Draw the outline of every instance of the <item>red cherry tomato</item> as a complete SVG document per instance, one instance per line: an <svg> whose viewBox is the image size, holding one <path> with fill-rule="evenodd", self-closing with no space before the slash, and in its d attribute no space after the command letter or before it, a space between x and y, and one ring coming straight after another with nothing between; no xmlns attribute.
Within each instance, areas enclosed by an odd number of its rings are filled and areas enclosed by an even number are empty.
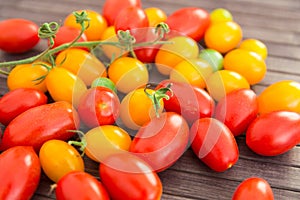
<svg viewBox="0 0 300 200"><path fill-rule="evenodd" d="M29 20L16 18L17 19L8 19L0 21L0 49L9 53L23 53L30 50L31 49L37 45L39 41L38 32L39 27L33 22Z"/></svg>
<svg viewBox="0 0 300 200"><path fill-rule="evenodd" d="M179 114L172 112L165 112L158 117L154 118L148 123L141 127L135 136L131 144L129 151L134 153L139 156L147 162L148 162L152 169L158 172L162 171L166 169L176 162L184 152L186 150L189 139L189 128L187 122Z"/></svg>
<svg viewBox="0 0 300 200"><path fill-rule="evenodd" d="M274 200L274 197L272 189L269 184L265 179L258 177L251 177L246 179L241 183L239 184L235 191L233 195L232 200L243 200L247 199L266 200Z"/></svg>
<svg viewBox="0 0 300 200"><path fill-rule="evenodd" d="M119 116L120 102L118 96L113 91L105 87L99 86L97 87L91 88L84 94L80 100L78 107L78 112L81 119L89 128L93 128L100 125L109 125L114 123Z"/></svg>
<svg viewBox="0 0 300 200"><path fill-rule="evenodd" d="M52 139L66 140L72 137L75 133L67 131L69 130L73 130L79 127L79 121L77 112L73 108L71 104L63 101L53 103L39 106L30 109L24 112L18 116L12 121L8 125L5 130L0 145L0 150L5 150L11 147L21 145L33 146L37 152L45 141Z"/></svg>
<svg viewBox="0 0 300 200"><path fill-rule="evenodd" d="M187 8L182 8L178 10L173 13L167 18L166 22L169 26L170 30L174 31L178 31L178 32L190 37L197 41L200 41L204 36L204 34L210 23L210 18L209 13L205 10L200 8L194 7L185 7Z"/></svg>
<svg viewBox="0 0 300 200"><path fill-rule="evenodd" d="M108 157L104 162L100 163L99 170L100 178L112 199L127 199L146 200L161 199L162 191L162 184L157 173L155 173L147 163L135 156L129 153L124 153L120 154L114 154Z"/></svg>
<svg viewBox="0 0 300 200"><path fill-rule="evenodd" d="M233 135L229 129L221 122L213 118L202 118L195 121L191 128L190 133L192 139L192 143L191 147L194 152L198 157L202 161L209 167L213 170L217 172L222 172L230 168L237 162L239 155L238 147L235 139Z"/></svg>
<svg viewBox="0 0 300 200"><path fill-rule="evenodd" d="M63 44L71 42L80 34L80 30L72 27L66 26L61 26L55 36L54 40L54 44L53 48L54 48ZM85 34L84 34L79 38L78 42L82 42L87 41Z"/></svg>
<svg viewBox="0 0 300 200"><path fill-rule="evenodd" d="M117 17L120 11L127 7L133 6L141 8L141 0L121 0L123 1L117 0L106 0L104 4L103 3L102 13L103 15L106 19L108 23L108 25L113 25L116 17Z"/></svg>
<svg viewBox="0 0 300 200"><path fill-rule="evenodd" d="M215 105L214 101L210 95L204 90L194 86L192 86L186 83L177 82L167 79L162 81L158 84L157 88L165 87L169 84L171 84L171 89L174 93L167 92L167 95L170 97L169 100L164 99L164 107L166 111L170 111L175 112L182 115L186 119L189 124L192 124L196 120L200 118L207 117L211 117L213 114Z"/></svg>
<svg viewBox="0 0 300 200"><path fill-rule="evenodd" d="M7 92L0 100L0 123L1 123L6 126L16 117L20 114L29 109L40 105L46 104L48 99L46 95L40 91L36 89L26 88L20 88Z"/></svg>
<svg viewBox="0 0 300 200"><path fill-rule="evenodd" d="M0 154L0 164L1 168L0 173L1 184L0 197L1 200L9 200L26 199L30 199L33 195L37 188L39 183L41 172L41 168L38 156L34 151L32 147L28 146L17 146L9 149L5 151Z"/></svg>
<svg viewBox="0 0 300 200"><path fill-rule="evenodd" d="M219 101L216 107L215 114L216 119L222 121L231 131L236 137L246 131L250 123L257 117L258 111L258 102L257 97L253 90L249 89L239 89L233 91L229 93Z"/></svg>
<svg viewBox="0 0 300 200"><path fill-rule="evenodd" d="M65 175L57 181L57 186L55 190L56 198L57 200L76 199L95 199L108 200L110 199L106 190L101 182L99 181L93 176L85 172L77 171L73 171L75 172L70 172Z"/></svg>
<svg viewBox="0 0 300 200"><path fill-rule="evenodd" d="M248 147L258 154L266 156L274 156L282 154L288 151L298 144L300 143L300 115L297 113L289 111L272 111L274 112L267 113L260 116L255 120L251 123L247 130L246 135L246 143Z"/></svg>

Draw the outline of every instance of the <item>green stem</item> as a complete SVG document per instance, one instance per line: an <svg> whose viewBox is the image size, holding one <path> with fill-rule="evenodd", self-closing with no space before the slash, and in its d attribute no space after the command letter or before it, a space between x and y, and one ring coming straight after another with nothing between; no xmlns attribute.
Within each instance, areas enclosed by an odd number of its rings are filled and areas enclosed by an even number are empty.
<svg viewBox="0 0 300 200"><path fill-rule="evenodd" d="M80 141L71 141L73 140L68 141L69 146L70 145L73 145L78 146L80 151L82 152L81 156L84 156L85 149L87 145L87 142L85 138L85 134L81 131L77 130L68 130L68 132L73 132L77 133L80 139Z"/></svg>

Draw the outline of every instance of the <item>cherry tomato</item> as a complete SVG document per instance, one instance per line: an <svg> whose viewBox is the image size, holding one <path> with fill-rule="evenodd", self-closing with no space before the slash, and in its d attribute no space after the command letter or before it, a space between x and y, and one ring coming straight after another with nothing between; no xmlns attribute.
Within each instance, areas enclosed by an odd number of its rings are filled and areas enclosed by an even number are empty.
<svg viewBox="0 0 300 200"><path fill-rule="evenodd" d="M108 74L109 78L113 81L116 86L117 90L123 93L128 93L133 90L144 86L148 83L149 78L149 74L147 68L142 62L137 59L129 57L122 57L113 61L110 65L108 69Z"/></svg>
<svg viewBox="0 0 300 200"><path fill-rule="evenodd" d="M85 152L87 156L95 161L99 162L103 162L107 156L117 153L121 153L129 150L131 142L131 138L128 132L121 128L115 125L104 125L97 127L90 130L84 135L87 145L85 149Z"/></svg>
<svg viewBox="0 0 300 200"><path fill-rule="evenodd" d="M236 72L229 70L221 70L214 72L208 79L206 83L207 84L207 88L210 94L214 99L218 101L225 96L225 95L234 90L244 88L249 89L250 87L249 83L248 82L243 76Z"/></svg>
<svg viewBox="0 0 300 200"><path fill-rule="evenodd" d="M139 0L121 0L123 1L117 0L106 0L103 5L102 10L103 15L107 21L108 23L108 25L113 25L115 21L115 19L118 15L120 11L127 7L133 6L141 8L141 1Z"/></svg>
<svg viewBox="0 0 300 200"><path fill-rule="evenodd" d="M249 38L248 39L242 40L238 48L248 50L256 53L261 56L264 60L267 58L268 54L268 50L266 45L261 41L257 39Z"/></svg>
<svg viewBox="0 0 300 200"><path fill-rule="evenodd" d="M64 68L58 67L54 67L56 68L51 69L47 76L46 77L46 85L49 93L55 102L56 101L66 101L70 103L75 107L77 107L79 102L79 100L83 94L87 91L87 88L84 82L79 77L75 75L71 72Z"/></svg>
<svg viewBox="0 0 300 200"><path fill-rule="evenodd" d="M41 168L38 156L35 152L32 147L28 146L17 146L8 149L0 154L0 163L1 167L0 176L1 182L0 199L4 200L31 199L39 184L41 173Z"/></svg>
<svg viewBox="0 0 300 200"><path fill-rule="evenodd" d="M224 57L224 69L231 70L237 72L246 78L249 83L249 84L253 85L259 83L265 76L267 71L267 67L264 59L260 56L253 52L247 50L241 49L236 49L227 53Z"/></svg>
<svg viewBox="0 0 300 200"><path fill-rule="evenodd" d="M162 22L165 22L167 18L167 14L161 9L157 7L147 7L149 8L145 8L144 10L147 16L149 22L149 26L151 27L155 27L158 24Z"/></svg>
<svg viewBox="0 0 300 200"><path fill-rule="evenodd" d="M233 17L229 10L228 10L224 8L219 8L212 10L210 13L210 17L211 23L216 23L229 21L233 21Z"/></svg>
<svg viewBox="0 0 300 200"><path fill-rule="evenodd" d="M223 69L223 55L219 52L213 49L204 49L200 51L199 58L200 58L207 61L213 69L213 71L215 71Z"/></svg>
<svg viewBox="0 0 300 200"><path fill-rule="evenodd" d="M88 28L84 31L84 33L88 41L91 41L100 40L101 35L103 32L107 27L107 22L105 18L99 13L93 10L85 10L87 14L89 19L90 19ZM76 19L72 12L65 18L64 22L64 26L67 26L76 28L80 30L81 30L81 25L76 22ZM79 10L75 12L82 12L82 10ZM86 22L85 25L86 27L88 24L88 22Z"/></svg>
<svg viewBox="0 0 300 200"><path fill-rule="evenodd" d="M151 119L151 121L145 124L139 129L134 138L131 144L130 148L130 152L134 153L139 156L147 162L152 168L154 170L158 172L164 171L177 161L185 151L187 147L189 139L189 127L185 119L180 115L174 112L164 112L158 117Z"/></svg>
<svg viewBox="0 0 300 200"><path fill-rule="evenodd" d="M272 189L269 184L265 179L258 177L251 177L241 181L243 182L239 184L235 191L233 195L232 200L242 200L247 199L266 200L274 200L274 197Z"/></svg>
<svg viewBox="0 0 300 200"><path fill-rule="evenodd" d="M52 139L45 142L41 147L39 153L39 157L42 168L44 172L47 176L49 178L54 182L58 182L60 178L61 178L68 173L74 171L84 171L84 163L82 158L77 150L66 142L61 140Z"/></svg>
<svg viewBox="0 0 300 200"><path fill-rule="evenodd" d="M177 64L174 68L170 73L170 80L182 82L186 82L194 86L204 89L206 86L206 81L209 76L213 73L213 70L209 63L199 58L196 58L192 59L188 59L184 60Z"/></svg>
<svg viewBox="0 0 300 200"><path fill-rule="evenodd" d="M219 121L213 118L202 118L195 121L190 129L190 133L192 140L191 146L193 151L201 161L202 161L209 167L213 170L217 172L221 172L225 171L233 166L237 162L239 155L238 147L235 139L233 135L226 125Z"/></svg>
<svg viewBox="0 0 300 200"><path fill-rule="evenodd" d="M0 150L4 150L14 146L23 145L33 146L36 151L38 151L44 142L50 139L57 139L66 140L72 137L75 133L67 131L70 130L74 130L79 127L79 119L76 110L67 102L62 101L49 104L38 106L30 109L17 116L14 120L9 123L4 132L0 146Z"/></svg>
<svg viewBox="0 0 300 200"><path fill-rule="evenodd" d="M11 18L13 19L8 19L0 21L0 33L1 31L0 40L0 49L9 53L23 53L28 51L35 47L38 43L39 42L38 31L39 28L37 24L36 24L32 21L25 19L15 18Z"/></svg>
<svg viewBox="0 0 300 200"><path fill-rule="evenodd" d="M31 108L41 105L46 104L48 99L46 95L40 91L35 89L27 88L20 88L11 91L5 94L0 100L0 123L1 123L6 126L7 125L16 117L25 111Z"/></svg>
<svg viewBox="0 0 300 200"><path fill-rule="evenodd" d="M261 115L255 120L251 123L247 130L246 135L246 143L250 149L252 149L255 153L266 156L274 156L282 154L288 151L298 144L300 143L300 115L297 113L289 111L275 111Z"/></svg>
<svg viewBox="0 0 300 200"><path fill-rule="evenodd" d="M128 128L135 130L139 129L139 128L147 122L148 122L153 118L155 117L156 113L153 103L146 93L145 94L144 88L140 88L135 90L134 90L129 93L122 99L120 109L120 120L121 118L123 124ZM159 102L160 106L160 109L156 112L161 113L163 109L163 102L162 98ZM146 89L146 92L151 95L155 94L155 90L150 89Z"/></svg>
<svg viewBox="0 0 300 200"><path fill-rule="evenodd" d="M65 68L82 79L86 85L90 86L93 80L101 76L105 77L107 74L106 69L103 63L94 55L84 50L76 48L70 48L72 49L68 49L64 50L58 54L55 60L56 65L59 67Z"/></svg>
<svg viewBox="0 0 300 200"><path fill-rule="evenodd" d="M267 113L272 111L281 110L293 111L299 113L300 113L300 83L292 80L283 80L274 83L265 88L258 97L259 109L259 113L264 114L262 113Z"/></svg>
<svg viewBox="0 0 300 200"><path fill-rule="evenodd" d="M93 176L88 173L80 171L72 171L63 176L57 183L57 186L55 190L56 198L57 200L76 199L95 199L108 200L110 199L108 194L102 183L99 181Z"/></svg>
<svg viewBox="0 0 300 200"><path fill-rule="evenodd" d="M100 86L105 87L110 89L114 92L117 93L117 90L115 84L108 78L104 77L101 77L94 79L91 85L91 87L96 87Z"/></svg>
<svg viewBox="0 0 300 200"><path fill-rule="evenodd" d="M156 55L155 59L155 63L158 70L161 74L165 75L169 75L172 69L180 62L186 59L188 59L197 58L199 53L199 49L198 45L196 41L189 37L183 36L177 36L167 40L171 43L164 44L162 45Z"/></svg>
<svg viewBox="0 0 300 200"><path fill-rule="evenodd" d="M203 38L206 31L209 26L210 22L210 20L209 13L205 10L201 8L195 7L187 7L177 10L169 15L166 21L166 23L172 31L176 31L185 35L197 41L199 41Z"/></svg>
<svg viewBox="0 0 300 200"><path fill-rule="evenodd" d="M165 87L169 84L171 84L171 90L173 91L173 95L169 92L165 93L171 98L167 99L169 100L163 99L164 103L164 107L166 111L170 111L175 112L182 115L186 119L189 124L192 124L196 120L200 118L207 117L211 117L213 114L215 105L214 101L210 95L204 90L200 88L185 83L177 82L166 79L166 80L161 81L158 85L156 89L163 87Z"/></svg>
<svg viewBox="0 0 300 200"><path fill-rule="evenodd" d="M114 154L108 157L104 162L100 163L99 170L100 178L112 199L137 199L144 200L161 199L162 191L162 184L158 175L151 168L147 163L135 156L129 153L124 153L120 154Z"/></svg>
<svg viewBox="0 0 300 200"><path fill-rule="evenodd" d="M216 107L215 114L215 118L223 122L230 129L234 136L238 136L246 131L250 123L257 117L258 111L258 102L257 97L254 91L250 89L237 89L229 93L219 101Z"/></svg>
<svg viewBox="0 0 300 200"><path fill-rule="evenodd" d="M61 26L55 36L54 40L54 44L53 48L54 48L63 44L72 42L75 38L77 38L80 33L80 30L76 28L67 26ZM78 42L82 42L87 41L87 38L84 33L78 40Z"/></svg>
<svg viewBox="0 0 300 200"><path fill-rule="evenodd" d="M36 63L24 64L16 65L10 72L7 78L7 85L10 91L19 88L30 88L37 89L43 92L46 92L47 90L46 84L44 79L42 78L47 75L48 71L46 67L46 66L50 68L50 64L42 62L34 62Z"/></svg>
<svg viewBox="0 0 300 200"><path fill-rule="evenodd" d="M220 52L221 53L226 53L238 46L238 45L242 39L242 30L240 26L236 22L230 21L226 21L228 22L223 22L211 24L211 26L206 30L204 38L206 46L209 48L214 49Z"/></svg>
<svg viewBox="0 0 300 200"><path fill-rule="evenodd" d="M86 91L80 99L78 106L78 111L80 118L84 124L88 126L89 128L93 128L97 126L102 125L114 124L116 120L119 116L120 102L118 96L111 90L105 87L98 86L98 87L91 88Z"/></svg>

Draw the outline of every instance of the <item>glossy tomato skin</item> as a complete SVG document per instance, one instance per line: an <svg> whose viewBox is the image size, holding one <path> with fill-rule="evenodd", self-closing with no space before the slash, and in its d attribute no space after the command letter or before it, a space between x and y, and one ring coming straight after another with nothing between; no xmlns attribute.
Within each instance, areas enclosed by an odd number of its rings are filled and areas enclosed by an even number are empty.
<svg viewBox="0 0 300 200"><path fill-rule="evenodd" d="M176 11L167 17L166 23L172 31L176 31L192 38L197 41L200 41L204 36L206 29L209 27L210 21L209 13L205 10L201 8L193 7L185 7L187 8L182 8Z"/></svg>
<svg viewBox="0 0 300 200"><path fill-rule="evenodd" d="M14 19L10 19L2 20L0 23L0 33L1 31L0 40L0 49L9 53L23 53L30 50L31 49L38 44L39 40L40 40L38 36L38 29L39 29L38 25L33 22L29 20L18 18L12 18Z"/></svg>
<svg viewBox="0 0 300 200"><path fill-rule="evenodd" d="M221 172L225 171L233 166L237 162L239 155L238 147L235 139L233 135L226 125L219 121L213 118L202 118L196 121L195 121L190 130L190 135L192 139L192 143L191 145L192 149L199 159L205 163L209 167L213 170L217 172Z"/></svg>
<svg viewBox="0 0 300 200"><path fill-rule="evenodd" d="M116 17L117 17L120 11L127 7L133 6L141 8L141 0L121 0L123 1L117 0L106 0L104 4L103 3L102 13L105 18L107 21L108 25L113 25Z"/></svg>
<svg viewBox="0 0 300 200"><path fill-rule="evenodd" d="M106 190L101 182L99 181L93 176L85 172L77 171L73 171L75 172L70 172L65 175L57 182L57 186L55 190L56 198L57 200L78 199L83 199L90 200L95 199L104 200L108 200L110 199Z"/></svg>
<svg viewBox="0 0 300 200"><path fill-rule="evenodd" d="M164 107L166 111L170 111L175 112L182 115L186 119L189 124L192 124L196 120L200 118L206 117L210 117L213 115L215 107L215 102L208 93L204 90L200 88L190 85L186 83L182 83L165 79L158 84L157 88L165 87L169 84L171 84L171 90L173 91L173 95L169 92L166 93L170 97L169 100L164 99Z"/></svg>
<svg viewBox="0 0 300 200"><path fill-rule="evenodd" d="M114 154L107 158L104 162L100 163L99 170L100 178L112 199L120 200L124 199L139 200L157 200L161 199L162 191L162 184L158 175L151 168L147 163L132 154L128 153L124 153L120 154Z"/></svg>
<svg viewBox="0 0 300 200"><path fill-rule="evenodd" d="M75 134L66 130L74 130L79 127L79 118L76 110L72 106L71 104L63 101L55 102L56 103L47 104L35 107L28 110L19 115L12 121L9 124L6 128L3 134L2 140L0 144L0 150L4 150L14 146L21 145L28 145L33 146L36 151L40 151L39 150L43 143L50 139L57 139L66 140L72 137Z"/></svg>
<svg viewBox="0 0 300 200"><path fill-rule="evenodd" d="M250 123L257 117L258 111L258 102L257 97L254 91L250 89L239 89L233 91L229 93L219 101L216 107L215 112L215 116L218 120L223 122L231 131L235 137L245 132Z"/></svg>
<svg viewBox="0 0 300 200"><path fill-rule="evenodd" d="M266 156L274 156L282 154L288 151L298 144L300 143L300 115L297 113L289 111L275 111L268 113L261 115L252 122L248 128L246 134L246 143L248 147L258 154Z"/></svg>
<svg viewBox="0 0 300 200"><path fill-rule="evenodd" d="M235 191L233 195L232 200L242 200L247 199L266 200L274 200L274 197L272 189L268 182L264 179L259 177L251 177L246 179L241 183L239 184Z"/></svg>
<svg viewBox="0 0 300 200"><path fill-rule="evenodd" d="M93 128L100 125L106 125L113 124L119 116L120 105L120 101L117 95L113 91L105 87L100 86L91 88L84 94L80 100L78 107L78 112L81 119L89 128Z"/></svg>
<svg viewBox="0 0 300 200"><path fill-rule="evenodd" d="M29 146L17 146L9 149L5 151L0 154L0 162L1 168L0 175L1 181L0 200L17 200L21 199L28 200L32 197L38 186L41 174L41 168L40 164L39 159L33 148Z"/></svg>
<svg viewBox="0 0 300 200"><path fill-rule="evenodd" d="M6 126L17 116L25 111L29 109L37 106L46 104L48 99L46 95L40 91L36 89L26 88L20 88L11 91L5 94L0 100L0 123L1 123Z"/></svg>
<svg viewBox="0 0 300 200"><path fill-rule="evenodd" d="M80 33L80 30L72 27L65 26L61 26L55 36L54 40L54 44L53 48L54 48L63 44L72 42ZM87 41L85 34L84 34L79 38L78 42L82 42Z"/></svg>
<svg viewBox="0 0 300 200"><path fill-rule="evenodd" d="M139 129L132 142L129 151L139 156L147 162L155 171L159 172L165 170L177 161L180 157L185 151L187 147L189 139L189 128L187 123L183 117L176 113L172 112L163 112L159 118L154 118L148 123L143 126Z"/></svg>

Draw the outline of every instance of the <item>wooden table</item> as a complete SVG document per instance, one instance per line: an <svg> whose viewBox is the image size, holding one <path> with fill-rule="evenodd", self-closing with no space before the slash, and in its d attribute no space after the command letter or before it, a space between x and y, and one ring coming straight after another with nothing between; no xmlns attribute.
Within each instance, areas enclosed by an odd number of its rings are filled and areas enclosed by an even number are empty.
<svg viewBox="0 0 300 200"><path fill-rule="evenodd" d="M163 183L163 199L230 199L235 189L243 179L253 176L258 176L266 179L272 187L275 195L275 199L282 200L293 200L300 199L300 145L297 146L287 153L276 157L264 157L254 154L245 144L245 136L239 136L237 140L241 156L235 166L223 173L215 173L198 160L191 150L187 151L177 163L169 169L159 174ZM300 0L241 0L237 1L229 0L216 1L198 0L142 0L143 7L157 6L164 10L169 14L179 8L186 6L197 6L202 7L210 11L220 7L226 8L232 12L235 21L240 24L244 32L244 38L256 38L261 40L268 46L269 54L267 61L268 72L264 80L253 88L258 94L270 84L283 79L291 79L300 82ZM62 22L65 16L76 9L91 9L100 12L104 0L0 0L0 19L22 17L34 21L39 24L52 21ZM55 199L54 194L47 195L51 181L43 174L40 185L33 198L37 200L50 199ZM10 55L0 52L0 61L23 58L36 54L44 47L40 45L30 52L19 56ZM86 158L86 171L98 177L98 164ZM0 94L3 95L7 90L5 79L2 75L0 81Z"/></svg>

